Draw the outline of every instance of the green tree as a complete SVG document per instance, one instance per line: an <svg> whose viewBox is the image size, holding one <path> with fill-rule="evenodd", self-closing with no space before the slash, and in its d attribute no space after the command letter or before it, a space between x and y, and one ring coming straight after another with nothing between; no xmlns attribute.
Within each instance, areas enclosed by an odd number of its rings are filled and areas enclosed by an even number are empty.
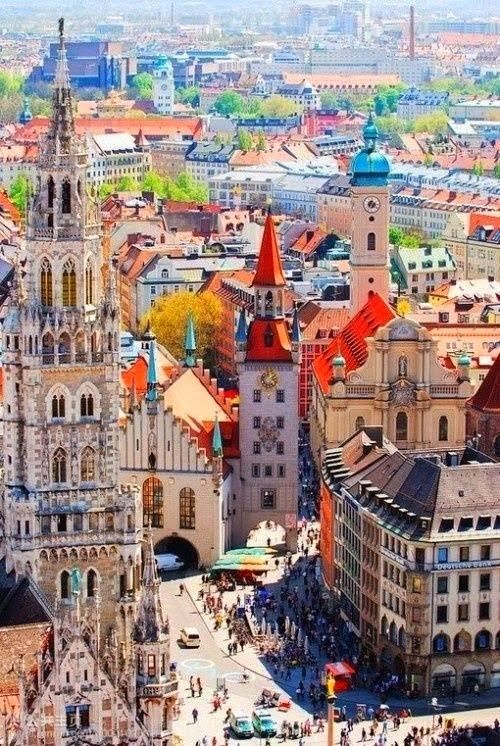
<svg viewBox="0 0 500 746"><path fill-rule="evenodd" d="M421 244L423 237L417 230L407 231L397 226L390 226L389 231L389 242L395 246L400 246L408 248L418 248Z"/></svg>
<svg viewBox="0 0 500 746"><path fill-rule="evenodd" d="M0 70L0 98L5 98L22 91L24 80L23 76L20 74L11 72L7 70Z"/></svg>
<svg viewBox="0 0 500 746"><path fill-rule="evenodd" d="M386 97L381 94L377 94L374 99L374 106L375 116L380 117L389 114L389 109Z"/></svg>
<svg viewBox="0 0 500 746"><path fill-rule="evenodd" d="M397 133L403 133L409 131L411 124L393 115L389 115L387 116L383 116L377 117L376 122L380 132L391 135Z"/></svg>
<svg viewBox="0 0 500 746"><path fill-rule="evenodd" d="M197 356L202 357L206 364L213 366L215 362L217 333L220 329L222 318L222 304L218 297L209 292L195 294L185 291L160 297L143 320L144 328L148 321L159 342L163 345L179 360L184 359L184 343L185 333L188 316L192 313L196 331Z"/></svg>
<svg viewBox="0 0 500 746"><path fill-rule="evenodd" d="M237 144L238 148L242 151L248 151L252 150L253 146L253 139L251 134L247 130L240 128L237 133Z"/></svg>
<svg viewBox="0 0 500 746"><path fill-rule="evenodd" d="M99 186L98 193L99 198L103 200L105 199L111 194L115 191L115 186L109 183L105 183Z"/></svg>
<svg viewBox="0 0 500 746"><path fill-rule="evenodd" d="M13 203L19 210L23 216L25 215L27 202L30 191L31 185L29 178L24 174L20 172L13 181L9 192L9 196Z"/></svg>
<svg viewBox="0 0 500 746"><path fill-rule="evenodd" d="M116 190L120 192L133 191L138 189L138 185L136 181L129 175L125 175L120 178L116 184Z"/></svg>
<svg viewBox="0 0 500 746"><path fill-rule="evenodd" d="M336 95L331 91L327 90L320 93L321 107L327 110L335 109L339 108L338 99Z"/></svg>
<svg viewBox="0 0 500 746"><path fill-rule="evenodd" d="M404 91L409 87L403 83L392 85L377 86L377 96L380 96L384 99L388 112L392 113L396 112L399 99Z"/></svg>
<svg viewBox="0 0 500 746"><path fill-rule="evenodd" d="M416 117L414 124L413 131L416 133L428 132L434 134L443 134L447 131L448 115L444 112L437 112L432 114Z"/></svg>
<svg viewBox="0 0 500 746"><path fill-rule="evenodd" d="M500 161L496 163L495 164L493 168L493 173L496 178L500 179Z"/></svg>
<svg viewBox="0 0 500 746"><path fill-rule="evenodd" d="M257 137L256 149L258 152L262 152L266 150L267 145L264 131L263 130L259 130Z"/></svg>
<svg viewBox="0 0 500 746"><path fill-rule="evenodd" d="M153 96L153 76L149 73L144 72L137 75L132 79L131 87L140 99L147 100L151 100Z"/></svg>
<svg viewBox="0 0 500 746"><path fill-rule="evenodd" d="M214 108L216 112L223 116L226 116L239 113L243 111L245 102L244 98L240 94L233 90L226 90L217 97L214 102Z"/></svg>
<svg viewBox="0 0 500 746"><path fill-rule="evenodd" d="M472 173L476 176L483 176L484 174L484 166L483 162L479 159L476 159L473 164Z"/></svg>
<svg viewBox="0 0 500 746"><path fill-rule="evenodd" d="M41 117L50 117L52 114L52 105L50 101L38 96L33 95L28 98L29 106L31 112L34 117L40 116Z"/></svg>
<svg viewBox="0 0 500 746"><path fill-rule="evenodd" d="M273 95L268 98L264 99L261 105L262 116L267 117L280 117L280 118L294 115L302 111L302 107L291 100L279 95Z"/></svg>
<svg viewBox="0 0 500 746"><path fill-rule="evenodd" d="M154 171L150 171L146 174L141 186L141 190L154 192L155 194L160 196L164 196L166 188L165 183L165 178L161 176L161 175Z"/></svg>
<svg viewBox="0 0 500 746"><path fill-rule="evenodd" d="M194 108L198 108L200 104L200 88L196 86L190 86L186 88L180 87L175 92L175 98L176 102L185 104L193 107Z"/></svg>

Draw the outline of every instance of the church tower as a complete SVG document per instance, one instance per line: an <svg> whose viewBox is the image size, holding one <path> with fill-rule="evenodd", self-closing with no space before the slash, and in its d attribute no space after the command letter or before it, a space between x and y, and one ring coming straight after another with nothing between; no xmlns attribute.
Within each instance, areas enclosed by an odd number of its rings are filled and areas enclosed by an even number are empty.
<svg viewBox="0 0 500 746"><path fill-rule="evenodd" d="M288 549L295 549L297 540L296 527L298 492L298 433L299 429L298 400L299 341L290 336L284 314L285 282L273 220L269 213L266 220L257 268L252 285L254 292L254 318L246 331L244 318L239 321L236 337L240 398L239 424L241 463L241 496L233 524L233 540L244 544L250 531L262 522L274 521L286 530L286 544Z"/></svg>
<svg viewBox="0 0 500 746"><path fill-rule="evenodd" d="M350 260L350 296L351 316L355 315L364 305L372 292L376 292L388 302L390 286L389 255L389 188L388 183L389 165L385 156L378 151L378 130L371 116L363 130L365 146L351 161L352 237Z"/></svg>
<svg viewBox="0 0 500 746"><path fill-rule="evenodd" d="M73 108L61 18L58 61L53 96L53 115L40 150L35 187L28 209L26 253L29 258L23 269L18 265L3 331L5 405L4 416L4 477L1 512L3 541L0 554L6 556L6 571L15 570L16 576L32 575L51 603L71 603L70 574L76 567L81 574L84 599L100 594L102 630L106 632L114 624L118 605L122 603L124 620L130 617L129 628L121 632L130 639L133 621L131 604L140 580L140 500L134 489L119 489L118 419L119 415L119 312L115 269L103 256L100 213L93 187L87 180L88 157L84 140L75 135Z"/></svg>

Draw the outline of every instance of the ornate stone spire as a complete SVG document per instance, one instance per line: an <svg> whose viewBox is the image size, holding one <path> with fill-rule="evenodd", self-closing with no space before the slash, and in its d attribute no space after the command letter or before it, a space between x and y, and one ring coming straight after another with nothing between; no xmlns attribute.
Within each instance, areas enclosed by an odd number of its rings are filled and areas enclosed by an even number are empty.
<svg viewBox="0 0 500 746"><path fill-rule="evenodd" d="M47 137L48 145L57 153L66 154L70 152L72 138L75 134L73 111L73 104L64 35L64 18L59 18L59 51L54 82L53 101L53 114Z"/></svg>
<svg viewBox="0 0 500 746"><path fill-rule="evenodd" d="M213 446L213 453L215 457L223 457L223 447L221 434L220 427L217 414L215 416L213 435L212 448Z"/></svg>
<svg viewBox="0 0 500 746"><path fill-rule="evenodd" d="M158 382L156 364L156 358L155 339L153 338L150 343L149 350L149 355L147 377L147 392L146 396L147 400L152 401L156 400L158 397Z"/></svg>
<svg viewBox="0 0 500 746"><path fill-rule="evenodd" d="M160 586L160 581L158 576L154 554L152 535L150 531L146 541L143 575L137 610L137 614L134 632L134 638L137 643L158 642L168 639L169 628L168 619L164 618L159 592Z"/></svg>

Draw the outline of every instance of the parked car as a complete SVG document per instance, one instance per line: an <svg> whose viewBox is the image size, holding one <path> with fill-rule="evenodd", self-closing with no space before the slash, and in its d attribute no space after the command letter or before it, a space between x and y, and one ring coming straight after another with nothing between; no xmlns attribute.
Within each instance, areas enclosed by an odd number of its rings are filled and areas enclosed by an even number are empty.
<svg viewBox="0 0 500 746"><path fill-rule="evenodd" d="M184 567L184 563L177 555L165 553L166 554L156 554L155 556L158 572L170 572L182 569Z"/></svg>
<svg viewBox="0 0 500 746"><path fill-rule="evenodd" d="M256 735L266 737L273 737L277 735L277 723L269 711L264 709L262 710L254 710L252 716L252 724Z"/></svg>
<svg viewBox="0 0 500 746"><path fill-rule="evenodd" d="M237 738L252 738L254 734L251 718L246 714L239 712L231 712L229 720L229 724L232 731Z"/></svg>
<svg viewBox="0 0 500 746"><path fill-rule="evenodd" d="M198 630L194 627L185 627L180 630L180 639L182 643L185 647L192 648L196 648L200 647L201 642L200 637Z"/></svg>

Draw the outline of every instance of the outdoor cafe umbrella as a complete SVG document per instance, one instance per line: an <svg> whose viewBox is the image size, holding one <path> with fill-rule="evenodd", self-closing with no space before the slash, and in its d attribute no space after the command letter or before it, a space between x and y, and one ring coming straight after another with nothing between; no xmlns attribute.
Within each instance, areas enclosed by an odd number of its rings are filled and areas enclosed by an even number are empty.
<svg viewBox="0 0 500 746"><path fill-rule="evenodd" d="M290 620L288 616L286 616L285 621L285 634L287 637L290 633Z"/></svg>
<svg viewBox="0 0 500 746"><path fill-rule="evenodd" d="M258 556L277 553L277 550L269 547L245 547L229 550L224 555L249 555Z"/></svg>
<svg viewBox="0 0 500 746"><path fill-rule="evenodd" d="M296 633L297 630L295 621L292 621L290 633L292 639L295 639Z"/></svg>
<svg viewBox="0 0 500 746"><path fill-rule="evenodd" d="M302 641L302 631L300 627L298 630L297 637L297 641L298 645L301 645Z"/></svg>
<svg viewBox="0 0 500 746"><path fill-rule="evenodd" d="M307 656L309 652L309 642L308 637L306 634L304 641L304 654Z"/></svg>

